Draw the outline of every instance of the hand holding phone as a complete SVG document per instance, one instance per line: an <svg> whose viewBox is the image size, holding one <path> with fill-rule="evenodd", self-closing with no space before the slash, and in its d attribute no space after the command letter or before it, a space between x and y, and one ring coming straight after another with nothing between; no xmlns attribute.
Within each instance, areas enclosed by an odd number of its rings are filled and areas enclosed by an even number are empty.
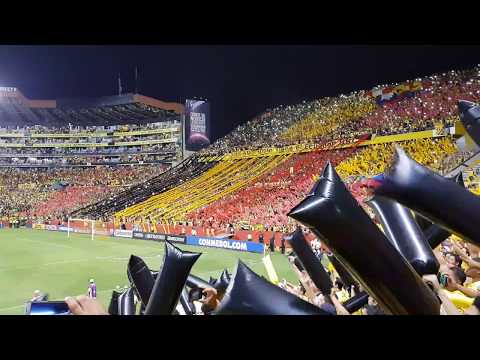
<svg viewBox="0 0 480 360"><path fill-rule="evenodd" d="M439 274L438 279L440 286L443 288L447 287L449 278L448 279L448 275L441 273L443 274Z"/></svg>
<svg viewBox="0 0 480 360"><path fill-rule="evenodd" d="M62 301L40 301L38 302L31 302L27 303L26 312L27 315L72 315L66 302Z"/></svg>

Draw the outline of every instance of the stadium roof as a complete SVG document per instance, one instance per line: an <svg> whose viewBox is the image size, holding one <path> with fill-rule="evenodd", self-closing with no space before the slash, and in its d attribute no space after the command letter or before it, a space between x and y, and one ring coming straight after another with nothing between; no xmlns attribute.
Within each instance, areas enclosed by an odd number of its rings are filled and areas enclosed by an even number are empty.
<svg viewBox="0 0 480 360"><path fill-rule="evenodd" d="M0 126L12 127L40 125L50 127L66 126L70 124L76 126L106 126L128 124L147 124L147 123L168 121L184 112L184 106L178 103L166 102L139 94L127 94L115 96L109 96L94 98L69 98L54 100L33 100L26 98L16 87L0 87Z"/></svg>
<svg viewBox="0 0 480 360"><path fill-rule="evenodd" d="M0 87L0 98L8 97L9 98L16 98L25 106L31 108L54 108L73 109L71 110L107 106L123 105L125 104L140 103L160 109L168 111L172 111L178 114L182 114L184 111L184 105L178 103L161 101L157 99L139 94L134 94L132 93L114 96L107 96L95 98L68 98L53 100L34 100L26 98L19 89L14 87Z"/></svg>

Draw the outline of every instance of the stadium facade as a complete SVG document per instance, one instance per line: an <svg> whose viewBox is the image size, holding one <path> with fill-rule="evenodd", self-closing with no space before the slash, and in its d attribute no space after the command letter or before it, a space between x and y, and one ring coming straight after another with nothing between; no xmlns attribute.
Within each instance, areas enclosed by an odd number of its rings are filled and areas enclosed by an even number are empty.
<svg viewBox="0 0 480 360"><path fill-rule="evenodd" d="M139 94L128 94L95 98L70 98L54 100L32 100L27 98L16 87L0 87L0 167L85 167L119 165L175 164L184 157L184 141L182 124L184 116L185 108L182 104L163 101Z"/></svg>

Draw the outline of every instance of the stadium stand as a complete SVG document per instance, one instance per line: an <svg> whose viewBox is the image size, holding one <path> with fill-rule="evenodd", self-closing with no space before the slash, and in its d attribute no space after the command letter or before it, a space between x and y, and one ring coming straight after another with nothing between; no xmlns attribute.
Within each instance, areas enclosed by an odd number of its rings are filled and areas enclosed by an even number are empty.
<svg viewBox="0 0 480 360"><path fill-rule="evenodd" d="M476 69L449 72L399 84L379 86L370 91L359 91L337 97L325 98L294 105L280 106L263 113L169 170L122 191L110 192L108 196L95 203L85 202L72 212L71 216L110 219L114 214L116 219L129 223L141 221L162 224L192 223L199 227L221 229L232 223L236 229L287 229L291 224L286 216L287 210L307 193L327 160L331 160L354 194L361 202L365 179L382 172L390 160L395 143L400 144L418 161L441 173L456 166L472 153L456 147L452 130L458 118L455 102L460 98L475 101L480 100L480 72ZM172 161L175 141L164 143L152 143L157 135L168 141L178 136L175 130L164 132L168 128L142 124L143 120L166 115L169 111L157 111L150 105L141 104L131 95L114 100L88 100L89 107L81 106L85 101L59 101L54 108L44 109L45 117L50 116L49 123L82 123L84 127L74 132L64 126L50 132L63 135L56 139L43 136L45 129L30 128L30 137L22 140L19 132L11 130L8 135L0 140L5 145L21 142L31 148L5 147L5 153L0 155L0 167L5 156L7 164L34 166L35 162L29 159L32 151L43 154L48 151L50 158L37 157L36 162L50 166L75 165L78 156L82 165L87 158L90 164L154 163ZM127 121L127 114L139 124L129 125L124 133L118 127L112 132L108 130L94 140L109 146L43 148L44 145L65 143L65 136L70 136L71 147L82 143L82 133L88 133L87 141L101 130L87 127L94 122L94 113L108 121L118 117L118 124ZM24 125L28 122L27 115L19 111L17 115ZM109 142L118 139L129 145L110 146ZM49 205L44 205L40 213L48 213ZM13 102L7 108L12 118ZM160 132L149 137L148 130ZM150 141L150 143L137 145L139 141ZM148 152L153 149L157 152L153 156ZM55 164L55 156L62 160ZM38 108L31 111L38 115ZM52 205L58 200L51 198Z"/></svg>
<svg viewBox="0 0 480 360"><path fill-rule="evenodd" d="M166 191L178 185L188 181L198 176L215 165L215 162L209 162L201 161L201 157L193 156L188 158L175 167L155 177L153 177L142 183L125 190L117 195L102 200L87 207L80 209L72 214L72 216L81 217L89 217L96 218L109 217L114 213L125 209L128 207L143 201L156 194Z"/></svg>
<svg viewBox="0 0 480 360"><path fill-rule="evenodd" d="M406 149L415 159L437 171L443 172L459 163L468 153L457 148L452 137L448 135L457 118L456 102L460 97L476 101L480 98L478 69L435 75L402 84L379 87L371 91L361 91L335 98L326 98L296 105L282 106L269 110L236 129L197 154L188 165L181 165L156 179L150 180L143 190L140 186L87 208L76 214L99 216L116 214L117 218L126 221L155 221L160 224L180 222L206 228L222 229L230 223L238 230L246 226L251 229L288 228L287 208L299 200L312 185L316 175L327 159L335 154L342 161L332 160L358 200L362 200L364 178L382 172L390 159L395 141ZM379 144L382 136L422 134L418 137L391 139ZM253 176L252 170L256 164L262 164L261 173ZM288 173L293 167L293 174L305 173L297 178ZM293 146L295 150L281 153L288 146ZM279 154L285 157L276 165ZM344 147L352 147L347 150L339 150ZM324 151L308 153L320 149ZM243 170L243 180L239 180Z"/></svg>
<svg viewBox="0 0 480 360"><path fill-rule="evenodd" d="M165 221L171 219L177 220L181 219L184 220L185 214L197 208L219 199L231 192L244 186L255 178L275 167L286 158L280 156L272 159L269 157L265 157L257 159L246 159L238 161L223 161L197 177L172 189L152 197L146 201L115 214L119 218L125 218L140 217L145 218L149 217L153 220L162 219Z"/></svg>
<svg viewBox="0 0 480 360"><path fill-rule="evenodd" d="M378 178L392 163L395 147L400 145L413 160L442 175L462 170L466 189L480 196L480 154L477 149L465 149L465 143L459 142L457 100L480 101L480 73L477 69L447 73L388 86L268 110L203 150L170 167L179 157L180 128L178 118L180 107L131 94L125 96L96 99L74 99L51 102L37 102L26 99L22 95L5 97L0 104L0 115L4 120L0 132L0 220L9 222L12 217L44 224L72 224L67 218L74 217L73 224L82 222L83 230L97 225L103 235L117 235L117 224L121 224L120 232L132 230L172 234L193 234L224 237L232 235L235 239L268 242L271 251L285 243L286 233L294 230L298 224L286 214L310 194L321 170L331 163L352 195L373 219L375 213L364 201L370 199L374 187L382 182ZM302 284L296 287L272 281L292 294L325 310L323 295L306 272L297 269L293 258L292 265ZM431 300L420 304L410 301L408 311L393 301L381 305L393 313L436 313L438 303L429 290L418 292ZM402 265L413 285L426 288L405 261L409 261L400 248L382 246L383 254L396 253L389 265L394 271L386 277L394 279ZM356 284L345 290L336 268L329 268L328 279L335 280L335 287L329 289L335 315L346 311L337 298L350 299ZM425 173L423 180L446 185L472 203L477 199L453 183ZM347 201L348 193L340 184L325 191L339 192L340 204L358 214L355 202ZM293 248L293 236L303 236L309 241L314 239L313 233L302 229L288 239ZM470 265L474 261L472 256L453 246L453 251ZM331 255L326 247L312 245L316 256ZM252 282L255 277L239 264L235 281L244 273ZM165 253L164 262L172 261L168 256L181 257L186 253L179 250ZM448 255L432 254L432 258L446 266ZM254 288L263 288L267 294L275 285L260 282ZM382 313L376 302L368 303L368 312L373 310ZM284 311L298 311L290 300ZM451 276L458 289L465 283ZM202 307L202 313L210 313L215 307ZM356 266L367 268L368 261L360 261ZM376 235L377 226L371 226L369 235ZM330 176L329 183L340 182L336 176ZM476 298L480 299L477 290L467 291ZM227 300L234 301L246 294L236 295ZM376 287L377 295L387 287ZM309 201L317 196L318 186ZM267 313L272 309L261 303ZM121 295L133 294L132 288ZM258 311L252 305L248 311ZM403 281L398 277L395 286Z"/></svg>
<svg viewBox="0 0 480 360"><path fill-rule="evenodd" d="M223 197L211 205L188 214L187 219L202 226L205 222L214 222L218 228L224 228L229 224L237 225L246 222L258 230L265 230L271 228L279 229L290 223L286 215L291 208L303 197L307 195L313 183L314 176L318 174L318 168L324 166L328 159L335 165L345 158L351 155L355 149L320 152L311 152L292 156L275 168L253 182L248 186L239 191Z"/></svg>
<svg viewBox="0 0 480 360"><path fill-rule="evenodd" d="M167 103L140 95L128 94L122 96L93 99L31 100L24 97L18 89L10 88L14 91L2 92L0 99L0 112L2 119L0 126L0 167L42 167L82 165L93 166L119 164L138 164L171 163L177 161L181 155L179 144L181 140L180 118L183 108L180 104Z"/></svg>
<svg viewBox="0 0 480 360"><path fill-rule="evenodd" d="M136 94L90 99L29 100L17 88L0 88L0 174L0 187L5 194L0 201L0 218L19 217L40 220L62 218L71 212L85 206L107 194L112 195L148 178L158 176L182 157L180 118L183 108L182 104L168 103Z"/></svg>
<svg viewBox="0 0 480 360"><path fill-rule="evenodd" d="M377 144L369 146L337 166L336 170L342 178L346 178L350 176L362 176L371 177L383 173L386 168L391 162L394 152L394 144L390 143L388 144ZM407 141L399 144L412 158L420 163L425 165L434 170L439 170L442 164L441 160L448 155L455 153L457 150L451 136L438 139L424 139Z"/></svg>
<svg viewBox="0 0 480 360"><path fill-rule="evenodd" d="M463 174L465 185L469 190L478 195L480 195L480 160L476 160L472 166L470 166L463 170Z"/></svg>
<svg viewBox="0 0 480 360"><path fill-rule="evenodd" d="M76 209L93 201L103 194L114 194L133 185L137 182L163 172L167 166L138 166L136 167L109 167L81 169L77 168L63 169L59 168L51 169L24 169L8 168L0 169L0 188L3 194L0 200L0 217L12 217L29 218L41 220L46 219L63 218Z"/></svg>

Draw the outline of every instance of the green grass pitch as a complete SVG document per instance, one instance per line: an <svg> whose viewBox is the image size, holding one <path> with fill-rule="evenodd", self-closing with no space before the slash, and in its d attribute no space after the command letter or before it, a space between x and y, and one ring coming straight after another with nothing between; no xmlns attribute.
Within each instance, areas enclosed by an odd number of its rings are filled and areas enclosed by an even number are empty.
<svg viewBox="0 0 480 360"><path fill-rule="evenodd" d="M73 234L68 239L66 233L24 229L0 229L0 315L23 314L25 301L29 300L36 289L49 293L49 300L62 300L67 296L86 294L89 278L95 278L97 285L97 296L104 305L108 307L112 291L117 285L124 286L128 284L126 270L129 257L132 254L142 257L151 269L158 270L162 261L165 243L149 241L107 237L96 237L93 241L89 235ZM182 249L203 253L192 269L192 273L206 280L211 276L218 277L225 267L232 273L239 258L260 275L267 276L260 254L239 252L227 250L180 245ZM284 278L291 282L295 281L295 274L292 272L286 256L276 253L271 257L280 280Z"/></svg>

